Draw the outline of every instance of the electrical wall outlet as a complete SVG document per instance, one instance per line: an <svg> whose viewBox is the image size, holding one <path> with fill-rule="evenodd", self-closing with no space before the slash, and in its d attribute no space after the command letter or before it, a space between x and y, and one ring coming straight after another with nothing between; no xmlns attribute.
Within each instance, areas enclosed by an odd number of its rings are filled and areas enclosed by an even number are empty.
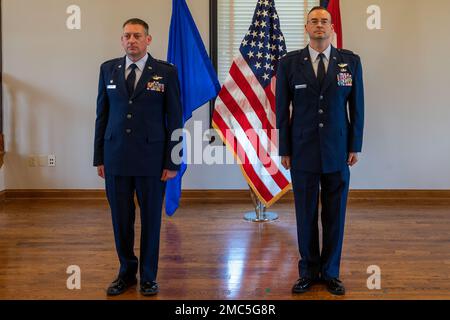
<svg viewBox="0 0 450 320"><path fill-rule="evenodd" d="M29 155L28 158L28 167L55 167L56 165L56 156L54 155Z"/></svg>
<svg viewBox="0 0 450 320"><path fill-rule="evenodd" d="M48 166L51 167L55 167L56 165L56 156L54 155L48 155Z"/></svg>

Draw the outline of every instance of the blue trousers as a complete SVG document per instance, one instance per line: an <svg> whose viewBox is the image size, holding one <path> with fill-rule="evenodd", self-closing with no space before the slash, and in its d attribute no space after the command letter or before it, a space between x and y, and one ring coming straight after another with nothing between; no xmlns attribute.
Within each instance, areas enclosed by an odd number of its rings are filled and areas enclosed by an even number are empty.
<svg viewBox="0 0 450 320"><path fill-rule="evenodd" d="M141 282L152 281L156 281L158 266L162 207L166 183L161 181L159 177L147 177L113 176L107 175L105 180L107 197L111 210L116 249L120 263L120 267L119 276L128 279L135 277L139 266L140 278ZM140 259L137 258L134 253L134 243L135 205L134 198L135 192L139 204L141 216Z"/></svg>
<svg viewBox="0 0 450 320"><path fill-rule="evenodd" d="M344 236L345 216L349 186L350 172L347 166L343 171L339 172L323 174L291 170L291 174L295 201L297 227L298 245L301 258L298 265L300 277L318 278L320 276L325 280L339 277L340 264L343 240ZM322 250L319 249L319 240L318 217L319 199L321 203L322 243Z"/></svg>

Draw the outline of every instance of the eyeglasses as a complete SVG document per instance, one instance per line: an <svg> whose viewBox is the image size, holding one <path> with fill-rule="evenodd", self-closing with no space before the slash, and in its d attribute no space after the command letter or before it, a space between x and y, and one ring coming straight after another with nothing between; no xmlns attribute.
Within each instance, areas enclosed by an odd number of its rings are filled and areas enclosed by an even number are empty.
<svg viewBox="0 0 450 320"><path fill-rule="evenodd" d="M325 26L331 24L331 21L326 19L318 20L320 19L312 19L307 22L313 25L318 25L320 23Z"/></svg>

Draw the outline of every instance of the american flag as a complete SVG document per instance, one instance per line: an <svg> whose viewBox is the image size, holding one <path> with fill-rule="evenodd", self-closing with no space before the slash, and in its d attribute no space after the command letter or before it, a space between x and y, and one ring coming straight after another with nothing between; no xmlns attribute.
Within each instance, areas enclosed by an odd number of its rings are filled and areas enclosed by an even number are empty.
<svg viewBox="0 0 450 320"><path fill-rule="evenodd" d="M280 28L280 21L273 0L260 0L257 4L251 25L242 42L238 54L234 59L228 76L216 100L215 108L212 120L215 128L226 145L230 148L241 167L242 172L248 183L261 202L268 207L278 200L282 195L291 189L290 173L281 165L278 153L278 136L276 132L275 99L276 75L279 60L287 53L285 40Z"/></svg>

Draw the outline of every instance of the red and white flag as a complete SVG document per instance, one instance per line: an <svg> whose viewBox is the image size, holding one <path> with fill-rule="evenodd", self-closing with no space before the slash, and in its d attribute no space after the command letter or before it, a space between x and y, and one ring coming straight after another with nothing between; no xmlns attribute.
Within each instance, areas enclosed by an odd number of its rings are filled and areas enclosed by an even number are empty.
<svg viewBox="0 0 450 320"><path fill-rule="evenodd" d="M335 32L333 41L333 45L337 48L343 48L343 37L342 26L340 8L340 1L338 0L322 0L321 5L326 8L331 14L334 26L334 30Z"/></svg>
<svg viewBox="0 0 450 320"><path fill-rule="evenodd" d="M230 148L241 167L242 172L248 183L263 204L268 207L274 203L284 194L291 189L291 182L290 173L281 164L281 159L278 154L278 136L276 130L275 98L276 73L279 60L287 53L284 37L280 29L280 24L274 0L260 0L257 4L251 25L242 42L238 54L234 59L228 76L216 100L212 121L215 128L226 145Z"/></svg>

